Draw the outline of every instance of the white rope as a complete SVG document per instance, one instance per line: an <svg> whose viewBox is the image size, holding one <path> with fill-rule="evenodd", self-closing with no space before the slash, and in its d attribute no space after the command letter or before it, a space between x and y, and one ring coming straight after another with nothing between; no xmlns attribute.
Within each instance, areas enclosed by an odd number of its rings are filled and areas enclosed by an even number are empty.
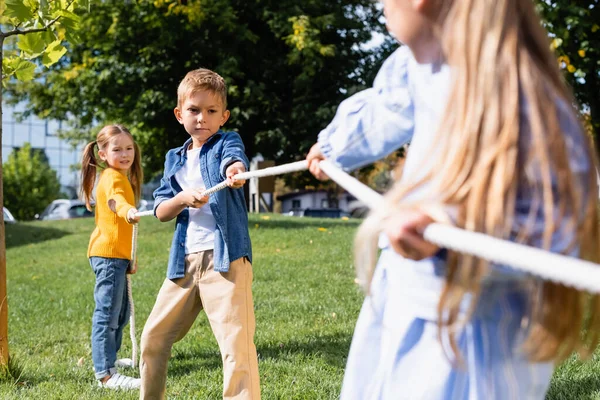
<svg viewBox="0 0 600 400"><path fill-rule="evenodd" d="M233 179L238 180L247 180L253 178L257 178L278 175L305 170L308 168L308 164L306 160L290 163L278 166L270 167L259 170L250 171L237 174L233 176ZM216 185L203 191L201 196L206 196L226 188L228 183L224 181ZM154 215L152 210L149 211L139 212L134 215L141 217Z"/></svg>
<svg viewBox="0 0 600 400"><path fill-rule="evenodd" d="M149 211L138 212L134 215L137 217L152 216L154 215L154 214L153 210L147 210Z"/></svg>
<svg viewBox="0 0 600 400"><path fill-rule="evenodd" d="M263 169L236 174L233 178L237 180L244 180L261 177L277 175L305 170L309 167L306 160ZM127 277L127 288L130 307L130 336L132 343L132 358L133 368L136 367L138 360L137 358L138 348L135 329L135 313L130 274ZM131 265L134 266L136 262L137 253L138 223L133 226L132 242ZM201 195L206 196L212 194L227 187L227 182L224 181L204 191ZM150 216L154 215L154 210L150 210L136 213L135 216L139 217Z"/></svg>
<svg viewBox="0 0 600 400"><path fill-rule="evenodd" d="M130 337L132 344L132 367L136 368L138 361L137 357L138 351L138 345L136 336L135 323L135 310L132 289L131 275L129 273L127 276L127 291L129 303L130 313ZM137 223L133 225L131 260L130 268L134 268L137 262L137 247L138 227Z"/></svg>
<svg viewBox="0 0 600 400"><path fill-rule="evenodd" d="M570 286L593 293L600 293L600 265L590 262L499 239L479 233L470 232L462 229L437 223L432 223L424 230L424 238L428 241L442 247L480 257L492 262L508 266L545 279ZM376 208L383 206L383 199L381 195L335 166L330 162L326 160L320 162L320 168L334 181L370 208ZM308 166L307 161L302 161L238 174L233 177L237 180L255 178L306 170ZM203 191L203 195L208 195L228 187L225 181ZM153 211L139 212L135 215L140 216L153 215ZM136 242L137 230L134 229L134 246Z"/></svg>
<svg viewBox="0 0 600 400"><path fill-rule="evenodd" d="M495 238L484 234L468 231L451 226L438 223L432 223L424 230L424 239L441 247L483 258L489 261L503 265L555 282L593 293L600 293L600 265L587 261L546 251L540 249ZM328 176L371 209L382 206L383 197L370 188L344 172L328 161L321 161L320 167Z"/></svg>

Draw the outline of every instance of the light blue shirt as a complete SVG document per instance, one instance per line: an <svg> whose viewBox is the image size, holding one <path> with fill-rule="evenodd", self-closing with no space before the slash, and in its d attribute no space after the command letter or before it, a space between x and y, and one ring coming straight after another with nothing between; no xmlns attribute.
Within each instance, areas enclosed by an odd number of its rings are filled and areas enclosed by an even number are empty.
<svg viewBox="0 0 600 400"><path fill-rule="evenodd" d="M446 109L447 99L453 81L449 65L418 64L407 45L396 50L383 64L374 82L373 87L353 95L341 103L332 122L319 134L318 142L325 157L345 170L359 168L382 158L410 141L410 147L405 162L401 179L415 181L427 174L436 163L436 154L444 149L436 148L435 140L441 119ZM445 257L427 259L417 262L404 259L398 256L396 260L403 263L401 271L390 271L413 288L409 291L423 300L426 305L422 310L423 317L436 318L436 307L445 274ZM562 129L565 133L565 140L571 154L571 169L582 179L591 166L584 149L584 138L572 108L557 101ZM520 188L516 201L515 225L526 224L531 203L531 194ZM562 227L553 237L552 251L564 252L575 232ZM495 265L490 280L522 279L525 275L508 267ZM527 104L523 106L521 139L523 147L530 145L526 120ZM427 186L423 186L411 193L410 199L414 201L425 199ZM543 209L540 209L534 231L537 235L543 231ZM539 171L531 162L528 174L539 175ZM384 252L391 251L385 240L380 242ZM573 249L569 254L577 255L579 250ZM542 246L540 240L532 245Z"/></svg>
<svg viewBox="0 0 600 400"><path fill-rule="evenodd" d="M355 169L381 159L407 143L411 142L411 150L408 154L403 170L403 177L410 177L415 180L427 171L420 168L422 163L427 168L431 164L423 157L433 150L432 142L437 131L437 125L445 107L447 94L451 83L450 71L447 65L418 64L414 59L408 47L400 47L383 64L371 88L358 93L341 103L333 120L319 135L319 143L322 151L326 158L347 170Z"/></svg>
<svg viewBox="0 0 600 400"><path fill-rule="evenodd" d="M469 321L458 333L457 344L465 362L464 368L458 368L449 361L438 336L438 305L445 278L446 264L444 253L419 261L404 259L383 242L381 255L366 299L357 323L347 363L341 398L345 400L380 399L443 399L462 400L487 399L543 399L552 376L553 364L531 364L521 349L526 330L523 325L530 310L531 278L506 267L495 265ZM408 47L397 50L385 61L371 88L356 94L341 103L333 120L319 135L318 142L326 158L346 170L355 169L386 156L406 143L411 143L403 170L402 180L416 180L428 173L436 164L436 153L445 149L436 148L435 140L439 124L445 110L452 81L450 68L446 65L423 65L416 63ZM558 112L576 179L582 179L589 171L591 165L585 151L585 140L572 109L558 101ZM515 204L515 225L525 224L532 203L532 195L524 185L520 185ZM571 227L563 226L553 237L552 250L563 252L574 233ZM521 149L531 146L527 120L527 106L524 100L520 141ZM539 166L530 161L525 172L531 182L540 178ZM539 209L532 235L537 238L543 229L543 209ZM411 194L411 200L418 201L432 195L424 187ZM469 306L470 298L466 295L463 311ZM580 180L584 192L586 185Z"/></svg>

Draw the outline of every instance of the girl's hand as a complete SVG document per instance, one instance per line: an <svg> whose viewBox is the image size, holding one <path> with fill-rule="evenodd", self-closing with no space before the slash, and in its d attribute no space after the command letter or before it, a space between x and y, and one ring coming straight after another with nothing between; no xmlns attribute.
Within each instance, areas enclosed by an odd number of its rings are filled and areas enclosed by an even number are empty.
<svg viewBox="0 0 600 400"><path fill-rule="evenodd" d="M177 196L182 204L188 207L199 208L205 205L209 200L208 196L203 196L202 193L204 188L200 189L186 189L181 192L177 194Z"/></svg>
<svg viewBox="0 0 600 400"><path fill-rule="evenodd" d="M139 222L140 218L139 216L135 216L136 213L138 213L138 210L136 208L132 208L128 210L127 215L127 222L131 224Z"/></svg>
<svg viewBox="0 0 600 400"><path fill-rule="evenodd" d="M396 213L384 222L384 233L386 233L393 249L398 253L406 258L415 260L419 260L433 256L439 251L439 247L424 240L423 237L423 232L426 226L435 221L430 216L419 210L415 209L406 209Z"/></svg>
<svg viewBox="0 0 600 400"><path fill-rule="evenodd" d="M243 162L237 161L228 166L226 170L227 186L234 189L241 188L245 184L246 180L239 180L233 179L233 176L239 173L247 172Z"/></svg>
<svg viewBox="0 0 600 400"><path fill-rule="evenodd" d="M308 163L309 170L317 179L322 180L327 180L330 178L319 168L319 162L325 158L321 151L318 142L311 147L311 149L307 155L306 159Z"/></svg>
<svg viewBox="0 0 600 400"><path fill-rule="evenodd" d="M131 274L132 275L137 273L138 267L137 262L133 265L130 264L130 265L127 271L127 274Z"/></svg>

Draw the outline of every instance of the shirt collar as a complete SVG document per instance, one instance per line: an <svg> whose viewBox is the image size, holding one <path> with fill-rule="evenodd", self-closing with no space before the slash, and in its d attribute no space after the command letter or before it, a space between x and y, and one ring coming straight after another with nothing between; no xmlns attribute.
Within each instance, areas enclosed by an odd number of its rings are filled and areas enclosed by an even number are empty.
<svg viewBox="0 0 600 400"><path fill-rule="evenodd" d="M190 137L179 150L178 154L183 157L186 153L187 149L192 141L192 138ZM210 143L211 141L215 140L216 137L218 137L222 136L223 132L222 130L219 130L207 140L206 143Z"/></svg>

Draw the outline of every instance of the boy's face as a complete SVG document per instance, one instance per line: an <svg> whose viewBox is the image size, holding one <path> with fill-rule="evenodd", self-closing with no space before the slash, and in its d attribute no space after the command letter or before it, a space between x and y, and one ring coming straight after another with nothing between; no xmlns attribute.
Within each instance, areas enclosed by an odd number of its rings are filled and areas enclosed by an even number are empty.
<svg viewBox="0 0 600 400"><path fill-rule="evenodd" d="M193 148L197 148L201 146L224 125L228 119L230 114L228 110L225 110L222 100L218 95L206 90L200 90L187 97L174 111L176 117L180 124L184 125L185 129L193 139Z"/></svg>

